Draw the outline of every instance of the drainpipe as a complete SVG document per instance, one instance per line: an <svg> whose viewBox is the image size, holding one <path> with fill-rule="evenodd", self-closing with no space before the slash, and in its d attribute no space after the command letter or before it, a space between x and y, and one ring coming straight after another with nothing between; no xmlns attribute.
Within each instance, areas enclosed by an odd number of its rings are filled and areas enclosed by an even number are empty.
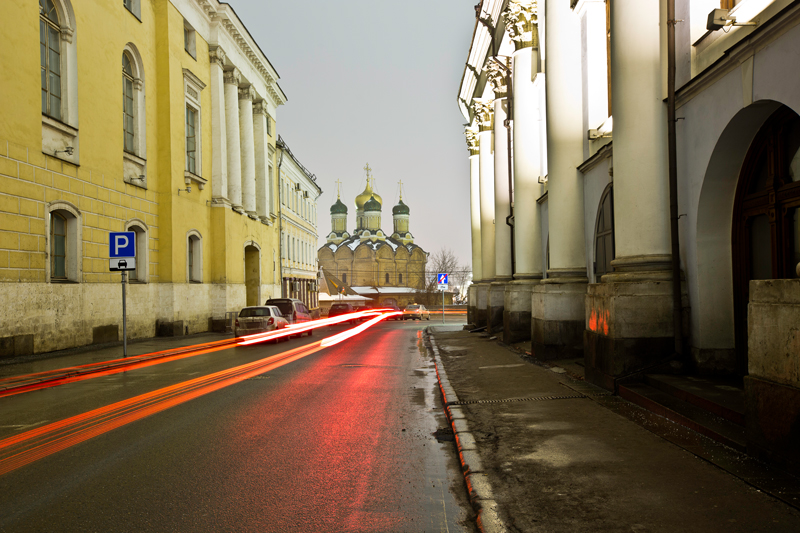
<svg viewBox="0 0 800 533"><path fill-rule="evenodd" d="M667 36L668 58L668 168L669 176L671 247L673 284L672 296L673 304L673 321L675 354L681 359L683 355L683 331L681 285L679 228L677 171L676 136L676 115L675 92L676 59L675 42L675 24L679 21L675 20L675 0L667 0Z"/></svg>
<svg viewBox="0 0 800 533"><path fill-rule="evenodd" d="M277 171L279 190L279 200L278 204L279 216L279 242L278 246L279 250L279 280L281 289L281 297L286 298L286 293L283 281L283 250L282 213L282 183L280 171L284 154L283 143L279 135L278 141L276 144L280 152L279 164Z"/></svg>
<svg viewBox="0 0 800 533"><path fill-rule="evenodd" d="M512 279L515 272L515 242L514 219L514 196L512 172L513 172L512 151L512 128L513 122L514 102L512 80L512 72L511 68L506 68L507 80L507 92L508 112L504 125L508 131L507 138L508 172L509 210L509 214L506 218L506 224L511 228L510 235L511 269Z"/></svg>

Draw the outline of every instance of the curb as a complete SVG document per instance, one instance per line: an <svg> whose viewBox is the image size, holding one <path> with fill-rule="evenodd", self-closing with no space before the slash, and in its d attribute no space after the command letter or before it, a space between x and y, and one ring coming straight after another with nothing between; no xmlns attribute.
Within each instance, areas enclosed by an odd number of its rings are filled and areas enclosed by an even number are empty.
<svg viewBox="0 0 800 533"><path fill-rule="evenodd" d="M445 413L451 425L454 435L459 458L467 488L469 499L477 515L477 523L479 530L483 533L506 533L507 529L499 515L499 506L495 500L491 485L480 458L475 439L471 433L462 407L450 404L459 401L456 393L450 383L440 358L438 346L429 332L430 326L424 329L424 340L426 347L433 355L435 363L437 379L443 400Z"/></svg>

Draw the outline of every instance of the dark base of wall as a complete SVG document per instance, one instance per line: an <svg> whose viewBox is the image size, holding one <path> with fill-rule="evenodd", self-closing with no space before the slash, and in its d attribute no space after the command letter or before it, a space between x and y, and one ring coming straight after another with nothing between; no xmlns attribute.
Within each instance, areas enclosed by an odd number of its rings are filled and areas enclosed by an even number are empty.
<svg viewBox="0 0 800 533"><path fill-rule="evenodd" d="M183 321L156 321L156 336L162 337L183 336L185 333L184 325Z"/></svg>
<svg viewBox="0 0 800 533"><path fill-rule="evenodd" d="M488 312L488 332L494 334L502 334L503 330L504 307L500 306L496 306L494 307L489 307Z"/></svg>
<svg viewBox="0 0 800 533"><path fill-rule="evenodd" d="M217 319L209 317L208 322L209 320L209 331L221 333L224 333L226 329L226 320L223 318L219 318Z"/></svg>
<svg viewBox="0 0 800 533"><path fill-rule="evenodd" d="M587 381L594 384L613 391L615 379L638 372L667 359L674 351L674 339L670 337L623 339L617 339L597 334L588 330L583 330L585 375Z"/></svg>
<svg viewBox="0 0 800 533"><path fill-rule="evenodd" d="M27 335L21 335L4 337L0 338L0 358L9 358L34 354L34 337L32 333Z"/></svg>
<svg viewBox="0 0 800 533"><path fill-rule="evenodd" d="M478 327L483 327L488 325L488 319L487 321L488 313L486 309L476 308L474 316L475 318L474 324Z"/></svg>
<svg viewBox="0 0 800 533"><path fill-rule="evenodd" d="M796 475L800 475L800 389L747 375L744 379L745 393L745 413L747 433L747 445L749 453L763 460L780 465Z"/></svg>
<svg viewBox="0 0 800 533"><path fill-rule="evenodd" d="M532 354L536 359L545 360L568 358L577 358L583 356L583 332L585 327L584 320L574 321L551 321L532 318L531 323Z"/></svg>
<svg viewBox="0 0 800 533"><path fill-rule="evenodd" d="M476 307L471 305L467 307L467 323L470 324L477 324L476 319Z"/></svg>
<svg viewBox="0 0 800 533"><path fill-rule="evenodd" d="M118 342L120 339L119 332L120 326L116 324L111 325L93 327L93 335L92 344L101 344L113 342Z"/></svg>
<svg viewBox="0 0 800 533"><path fill-rule="evenodd" d="M504 326L503 333L503 340L506 344L510 344L525 341L531 339L531 314L529 311L525 312L519 311L508 311L504 310L503 315L503 322Z"/></svg>

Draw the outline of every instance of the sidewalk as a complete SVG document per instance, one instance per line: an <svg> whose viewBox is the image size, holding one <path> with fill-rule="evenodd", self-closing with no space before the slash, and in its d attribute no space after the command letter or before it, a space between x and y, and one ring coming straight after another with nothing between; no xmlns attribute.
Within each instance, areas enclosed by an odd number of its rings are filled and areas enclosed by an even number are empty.
<svg viewBox="0 0 800 533"><path fill-rule="evenodd" d="M480 512L482 531L557 532L759 532L800 532L800 488L795 479L769 469L718 444L652 414L581 380L579 365L563 368L534 364L493 339L448 327L430 327L427 331L451 417L472 498ZM770 494L755 487L768 487Z"/></svg>
<svg viewBox="0 0 800 533"><path fill-rule="evenodd" d="M87 345L64 350L5 359L0 359L0 378L37 373L119 359L123 358L123 348L122 343L109 345ZM128 357L140 355L188 346L218 341L233 338L233 334L206 332L186 336L168 337L157 337L128 341L127 350Z"/></svg>

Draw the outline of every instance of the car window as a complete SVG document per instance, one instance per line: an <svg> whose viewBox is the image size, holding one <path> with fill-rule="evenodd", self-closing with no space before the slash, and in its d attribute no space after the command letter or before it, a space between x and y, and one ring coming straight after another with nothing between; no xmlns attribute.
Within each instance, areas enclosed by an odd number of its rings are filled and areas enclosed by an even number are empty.
<svg viewBox="0 0 800 533"><path fill-rule="evenodd" d="M239 317L247 317L266 316L270 316L270 310L267 308L247 308L240 311Z"/></svg>
<svg viewBox="0 0 800 533"><path fill-rule="evenodd" d="M281 312L277 307L273 306L272 305L269 309L271 310L272 316L278 317L282 317L283 316Z"/></svg>
<svg viewBox="0 0 800 533"><path fill-rule="evenodd" d="M419 309L420 306L418 305L409 305L405 308L409 310L414 310Z"/></svg>
<svg viewBox="0 0 800 533"><path fill-rule="evenodd" d="M291 315L293 310L292 305L290 302L276 302L274 305L280 310L283 315Z"/></svg>

